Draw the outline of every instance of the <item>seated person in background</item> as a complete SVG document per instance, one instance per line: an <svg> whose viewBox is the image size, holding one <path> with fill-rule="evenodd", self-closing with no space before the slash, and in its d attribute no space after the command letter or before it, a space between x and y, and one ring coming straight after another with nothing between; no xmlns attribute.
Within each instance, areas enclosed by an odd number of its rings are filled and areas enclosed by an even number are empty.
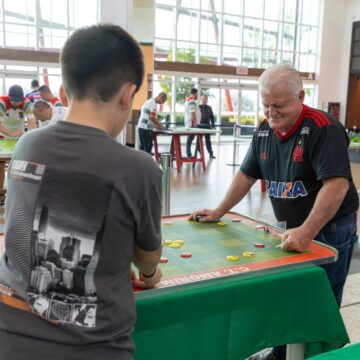
<svg viewBox="0 0 360 360"><path fill-rule="evenodd" d="M33 111L35 118L38 122L38 127L43 127L47 125L53 124L60 120L64 120L67 114L68 109L64 107L54 107L49 103L43 100L39 100L34 103L33 107Z"/></svg>
<svg viewBox="0 0 360 360"><path fill-rule="evenodd" d="M9 88L8 95L0 97L0 135L6 138L15 139L20 137L24 132L25 128L24 119L27 118L28 129L33 129L37 126L32 112L30 99L24 98L23 89L18 85L14 85ZM5 161L0 161L0 205L4 204L5 198L4 180L5 176Z"/></svg>
<svg viewBox="0 0 360 360"><path fill-rule="evenodd" d="M39 84L38 80L32 80L31 83L31 91L26 94L25 97L31 101L31 103L33 103L38 100L40 99Z"/></svg>
<svg viewBox="0 0 360 360"><path fill-rule="evenodd" d="M24 94L21 86L17 85L10 86L10 88L7 96L0 96L0 134L7 138L17 138L21 136L24 132L25 125L24 120L26 117L29 129L34 129L36 125L31 106L31 102L26 98L24 98Z"/></svg>
<svg viewBox="0 0 360 360"><path fill-rule="evenodd" d="M60 107L63 106L59 98L55 97L52 93L50 89L47 85L42 85L39 89L40 94L40 98L51 103L52 105L56 107Z"/></svg>

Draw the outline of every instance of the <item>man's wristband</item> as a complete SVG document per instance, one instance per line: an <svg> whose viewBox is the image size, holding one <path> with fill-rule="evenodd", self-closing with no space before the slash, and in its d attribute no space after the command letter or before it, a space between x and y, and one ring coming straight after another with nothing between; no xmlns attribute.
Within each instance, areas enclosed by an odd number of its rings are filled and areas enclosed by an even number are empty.
<svg viewBox="0 0 360 360"><path fill-rule="evenodd" d="M155 270L149 275L147 275L142 272L141 271L141 275L145 278L150 278L154 276L156 272L157 268L155 268Z"/></svg>

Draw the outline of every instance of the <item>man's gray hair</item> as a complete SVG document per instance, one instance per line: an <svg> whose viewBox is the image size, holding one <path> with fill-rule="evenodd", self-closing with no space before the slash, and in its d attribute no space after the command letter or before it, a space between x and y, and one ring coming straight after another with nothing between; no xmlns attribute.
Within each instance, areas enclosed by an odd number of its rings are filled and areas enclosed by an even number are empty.
<svg viewBox="0 0 360 360"><path fill-rule="evenodd" d="M294 97L297 97L299 93L303 90L303 85L300 73L292 66L287 64L278 64L269 68L263 72L259 79L259 88L260 94L269 92L271 87L280 83L286 82L289 90Z"/></svg>
<svg viewBox="0 0 360 360"><path fill-rule="evenodd" d="M36 110L43 110L47 109L51 107L51 104L44 100L37 100L33 105L33 109Z"/></svg>

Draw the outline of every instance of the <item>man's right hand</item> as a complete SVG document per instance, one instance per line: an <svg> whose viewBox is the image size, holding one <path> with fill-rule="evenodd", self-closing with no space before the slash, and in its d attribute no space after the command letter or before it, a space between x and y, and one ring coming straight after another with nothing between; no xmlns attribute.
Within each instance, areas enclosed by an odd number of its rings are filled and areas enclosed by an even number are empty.
<svg viewBox="0 0 360 360"><path fill-rule="evenodd" d="M217 222L224 215L215 210L206 209L202 209L192 212L188 218L188 220L193 220L201 222Z"/></svg>
<svg viewBox="0 0 360 360"><path fill-rule="evenodd" d="M143 289L153 288L156 284L160 282L162 277L162 272L161 270L157 265L154 275L150 277L144 277L140 272L139 274L139 278L136 278L136 276L134 272L132 272L132 281L135 287L137 287Z"/></svg>

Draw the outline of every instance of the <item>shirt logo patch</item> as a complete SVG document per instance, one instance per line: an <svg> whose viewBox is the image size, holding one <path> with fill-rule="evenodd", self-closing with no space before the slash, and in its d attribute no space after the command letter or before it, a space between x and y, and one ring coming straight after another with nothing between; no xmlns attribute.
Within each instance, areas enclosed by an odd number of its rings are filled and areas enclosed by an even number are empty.
<svg viewBox="0 0 360 360"><path fill-rule="evenodd" d="M304 197L308 196L306 189L302 181L288 182L282 182L270 181L266 180L266 187L268 196L276 198L287 199L292 199L300 197Z"/></svg>
<svg viewBox="0 0 360 360"><path fill-rule="evenodd" d="M300 135L307 134L311 133L310 132L310 128L308 127L303 127L301 130L301 131Z"/></svg>
<svg viewBox="0 0 360 360"><path fill-rule="evenodd" d="M301 146L301 140L300 140L294 150L293 154L293 158L294 162L302 162L303 158L303 153L304 151L302 147Z"/></svg>
<svg viewBox="0 0 360 360"><path fill-rule="evenodd" d="M258 137L268 137L269 135L269 130L265 130L263 131L259 131L258 133Z"/></svg>

